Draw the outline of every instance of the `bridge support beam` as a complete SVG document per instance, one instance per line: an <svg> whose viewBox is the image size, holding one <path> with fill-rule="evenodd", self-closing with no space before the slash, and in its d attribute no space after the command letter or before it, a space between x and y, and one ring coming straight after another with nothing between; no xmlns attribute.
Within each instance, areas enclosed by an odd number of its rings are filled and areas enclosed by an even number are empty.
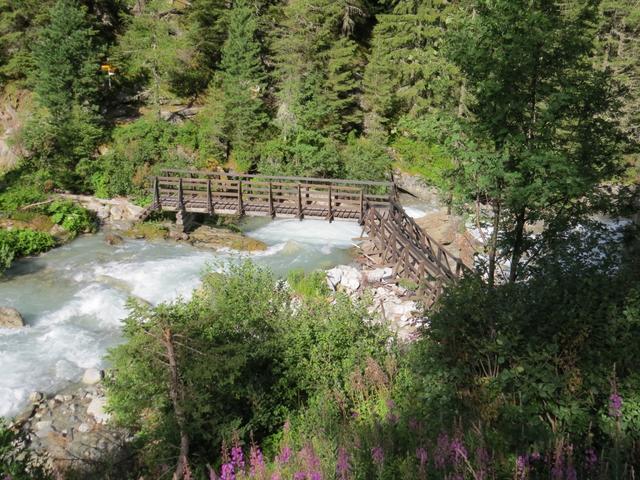
<svg viewBox="0 0 640 480"><path fill-rule="evenodd" d="M193 224L194 220L194 215L183 210L178 210L176 213L176 229L179 234L186 234L190 228Z"/></svg>

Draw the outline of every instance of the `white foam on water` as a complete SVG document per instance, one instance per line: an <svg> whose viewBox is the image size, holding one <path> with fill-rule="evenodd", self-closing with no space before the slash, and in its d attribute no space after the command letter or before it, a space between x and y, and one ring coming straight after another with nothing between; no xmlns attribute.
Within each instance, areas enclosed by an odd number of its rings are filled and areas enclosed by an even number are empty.
<svg viewBox="0 0 640 480"><path fill-rule="evenodd" d="M293 240L307 245L336 247L343 248L351 246L353 239L360 236L362 229L356 222L337 221L331 223L321 220L308 220L300 221L296 219L279 219L271 222L255 230L249 231L248 235L271 245L289 240Z"/></svg>
<svg viewBox="0 0 640 480"><path fill-rule="evenodd" d="M54 393L79 380L86 368L103 368L106 350L121 341L120 330L123 319L127 316L126 299L133 294L154 304L173 300L180 296L187 298L199 286L202 272L209 267L219 270L229 263L248 256L282 273L292 268L317 268L339 258L338 263L344 263L345 251L361 233L361 227L354 222L329 222L318 220L277 220L246 234L267 243L267 251L248 254L229 250L220 251L198 250L187 245L164 242L155 243L129 240L117 248L106 245L101 235L81 237L70 244L33 259L21 260L0 285L0 302L27 314L25 318L29 326L21 329L0 329L0 417L14 415L27 404L29 394L34 391Z"/></svg>
<svg viewBox="0 0 640 480"><path fill-rule="evenodd" d="M427 213L426 210L419 208L408 206L404 206L403 208L406 214L410 217L415 219L424 217Z"/></svg>

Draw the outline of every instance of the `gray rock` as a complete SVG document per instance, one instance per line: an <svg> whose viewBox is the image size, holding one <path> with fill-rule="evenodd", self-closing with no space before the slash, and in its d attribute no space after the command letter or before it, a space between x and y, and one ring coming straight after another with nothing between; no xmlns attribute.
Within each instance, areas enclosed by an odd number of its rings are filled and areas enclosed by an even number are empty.
<svg viewBox="0 0 640 480"><path fill-rule="evenodd" d="M42 392L34 391L29 396L29 401L33 403L38 403L44 399L44 395Z"/></svg>
<svg viewBox="0 0 640 480"><path fill-rule="evenodd" d="M41 438L47 437L50 433L54 432L53 426L51 421L38 421L34 427L35 431L35 435Z"/></svg>
<svg viewBox="0 0 640 480"><path fill-rule="evenodd" d="M87 414L92 415L95 419L97 423L102 424L107 423L110 418L110 414L105 411L106 403L106 397L94 397L87 408Z"/></svg>
<svg viewBox="0 0 640 480"><path fill-rule="evenodd" d="M82 422L79 426L78 425L77 431L81 433L87 433L91 431L91 426L87 423Z"/></svg>
<svg viewBox="0 0 640 480"><path fill-rule="evenodd" d="M393 272L393 268L387 267L385 268L379 268L365 272L365 277L368 282L375 283L391 277Z"/></svg>
<svg viewBox="0 0 640 480"><path fill-rule="evenodd" d="M101 371L97 369L93 368L88 368L84 373L82 378L82 382L87 385L94 385L100 382L103 376Z"/></svg>
<svg viewBox="0 0 640 480"><path fill-rule="evenodd" d="M25 326L24 320L19 311L14 308L10 307L0 307L0 328L20 328Z"/></svg>
<svg viewBox="0 0 640 480"><path fill-rule="evenodd" d="M115 246L123 243L123 238L119 235L113 233L109 233L105 235L105 242L109 245Z"/></svg>

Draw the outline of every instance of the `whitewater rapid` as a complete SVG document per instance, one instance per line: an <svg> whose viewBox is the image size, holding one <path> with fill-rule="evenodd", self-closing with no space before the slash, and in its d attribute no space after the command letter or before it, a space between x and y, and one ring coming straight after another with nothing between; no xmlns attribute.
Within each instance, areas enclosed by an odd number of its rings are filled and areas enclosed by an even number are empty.
<svg viewBox="0 0 640 480"><path fill-rule="evenodd" d="M209 266L215 268L249 257L281 276L295 267L307 270L330 267L352 261L350 250L353 245L353 239L360 236L362 230L356 223L336 222L331 224L317 220L278 220L250 219L245 226L247 234L266 243L269 247L266 251L252 254L229 251L200 250L183 244L129 240L118 246L108 246L101 234L82 237L69 244L38 257L17 261L0 282L0 305L17 308L23 315L28 327L16 330L0 329L0 416L8 417L17 413L27 404L29 394L35 390L53 394L78 381L86 368L104 368L104 356L108 349L121 341L120 331L122 319L127 316L126 301L132 295L155 304L189 296L199 284L202 273Z"/></svg>

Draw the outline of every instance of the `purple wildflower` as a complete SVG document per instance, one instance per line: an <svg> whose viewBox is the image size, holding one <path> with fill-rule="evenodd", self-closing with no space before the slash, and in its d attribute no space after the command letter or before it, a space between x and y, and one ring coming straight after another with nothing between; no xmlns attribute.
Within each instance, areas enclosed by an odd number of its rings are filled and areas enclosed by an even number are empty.
<svg viewBox="0 0 640 480"><path fill-rule="evenodd" d="M622 398L616 391L610 395L609 400L609 413L611 417L616 418L620 418L622 415Z"/></svg>
<svg viewBox="0 0 640 480"><path fill-rule="evenodd" d="M446 433L442 433L438 436L436 449L435 454L435 464L438 469L443 469L446 465L448 461L449 457L449 438Z"/></svg>
<svg viewBox="0 0 640 480"><path fill-rule="evenodd" d="M338 456L336 470L340 480L347 480L349 476L350 470L351 468L349 455L345 448L341 447L338 452Z"/></svg>
<svg viewBox="0 0 640 480"><path fill-rule="evenodd" d="M392 412L389 412L386 418L388 423L392 425L396 425L397 424L399 420L399 416Z"/></svg>
<svg viewBox="0 0 640 480"><path fill-rule="evenodd" d="M598 461L598 457L596 451L592 448L588 448L585 453L585 463L588 470L593 470L596 466Z"/></svg>
<svg viewBox="0 0 640 480"><path fill-rule="evenodd" d="M459 463L463 460L468 460L468 453L462 442L458 439L454 437L450 444L451 453L455 463Z"/></svg>
<svg viewBox="0 0 640 480"><path fill-rule="evenodd" d="M306 473L304 472L299 471L294 473L293 480L305 480L306 478Z"/></svg>
<svg viewBox="0 0 640 480"><path fill-rule="evenodd" d="M414 418L410 418L408 422L408 426L411 431L416 432L420 430L421 428L421 423L417 420Z"/></svg>
<svg viewBox="0 0 640 480"><path fill-rule="evenodd" d="M312 446L307 445L299 452L300 458L304 461L308 471L313 471L318 469L320 465L320 459L316 455L314 451Z"/></svg>
<svg viewBox="0 0 640 480"><path fill-rule="evenodd" d="M574 465L567 465L566 472L566 480L577 480L577 474L576 469L572 466Z"/></svg>
<svg viewBox="0 0 640 480"><path fill-rule="evenodd" d="M538 462L537 461L541 460L542 456L539 452L536 451L529 455L529 460Z"/></svg>
<svg viewBox="0 0 640 480"><path fill-rule="evenodd" d="M244 460L243 449L239 446L234 446L231 450L231 462L236 469L240 470L244 469L245 464Z"/></svg>
<svg viewBox="0 0 640 480"><path fill-rule="evenodd" d="M261 475L264 473L265 465L264 459L261 451L257 446L252 446L250 450L250 473L251 477L255 477L257 475Z"/></svg>
<svg viewBox="0 0 640 480"><path fill-rule="evenodd" d="M528 466L528 457L525 455L519 455L516 460L516 480L524 480L527 478Z"/></svg>
<svg viewBox="0 0 640 480"><path fill-rule="evenodd" d="M291 448L287 446L286 446L281 449L280 454L276 456L276 460L279 464L283 465L289 462L290 458L291 458L292 452Z"/></svg>
<svg viewBox="0 0 640 480"><path fill-rule="evenodd" d="M475 456L477 465L477 469L476 474L477 480L484 480L487 475L490 458L489 454L484 447L478 447L475 452Z"/></svg>
<svg viewBox="0 0 640 480"><path fill-rule="evenodd" d="M423 471L424 467L428 461L428 455L427 451L424 447L420 447L416 449L416 456L419 462L420 468Z"/></svg>
<svg viewBox="0 0 640 480"><path fill-rule="evenodd" d="M278 472L274 472L271 477L271 480L282 480L281 474Z"/></svg>
<svg viewBox="0 0 640 480"><path fill-rule="evenodd" d="M311 472L309 476L309 480L322 480L322 476L321 472L315 471L313 472Z"/></svg>
<svg viewBox="0 0 640 480"><path fill-rule="evenodd" d="M235 474L234 465L231 463L226 463L222 465L220 478L222 479L220 480L235 480Z"/></svg>
<svg viewBox="0 0 640 480"><path fill-rule="evenodd" d="M372 448L371 449L371 454L373 462L377 465L380 466L383 464L384 460L384 452L382 447L380 446L376 446Z"/></svg>
<svg viewBox="0 0 640 480"><path fill-rule="evenodd" d="M555 454L554 464L551 470L551 478L554 480L563 480L564 474L563 476L564 470L564 460L562 450L558 449Z"/></svg>

